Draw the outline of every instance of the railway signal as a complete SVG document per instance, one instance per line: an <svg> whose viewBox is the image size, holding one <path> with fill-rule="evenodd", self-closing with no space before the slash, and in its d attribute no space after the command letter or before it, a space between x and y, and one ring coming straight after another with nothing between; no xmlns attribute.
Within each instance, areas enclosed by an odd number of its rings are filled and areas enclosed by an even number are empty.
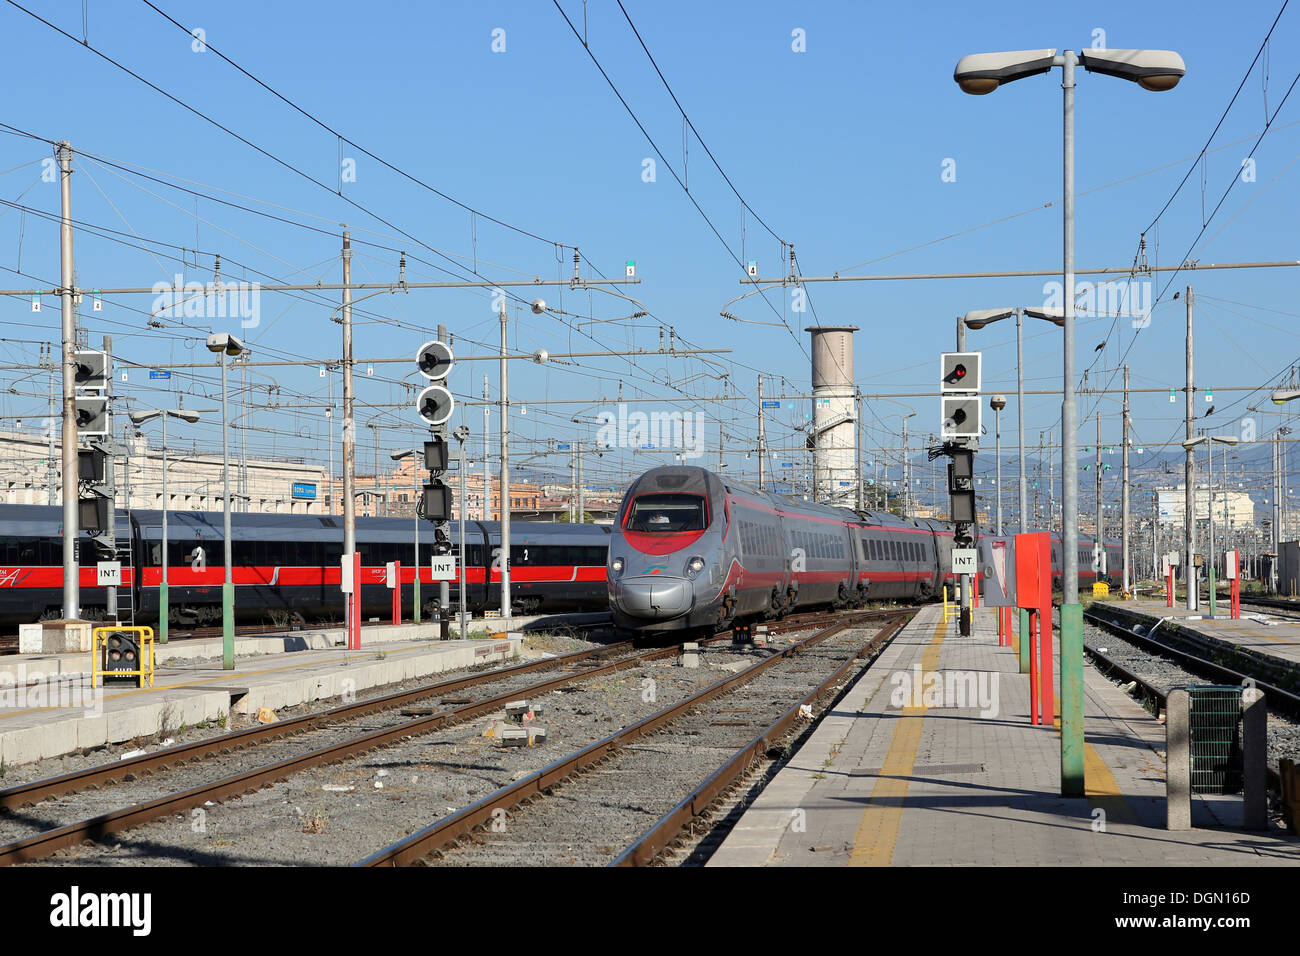
<svg viewBox="0 0 1300 956"><path fill-rule="evenodd" d="M424 463L429 472L429 479L423 486L418 507L419 516L435 524L433 554L442 558L451 552L449 521L453 512L451 488L442 480L448 468L448 424L455 407L454 397L444 383L455 363L454 353L449 343L443 341L447 336L446 327L439 325L437 339L424 343L416 354L417 371L433 383L426 387L417 398L417 413L430 428L430 439L424 443ZM441 637L448 638L448 613L450 598L448 583L443 579L439 584L439 615L442 624ZM419 602L419 580L422 570L417 562L416 575L416 601Z"/></svg>

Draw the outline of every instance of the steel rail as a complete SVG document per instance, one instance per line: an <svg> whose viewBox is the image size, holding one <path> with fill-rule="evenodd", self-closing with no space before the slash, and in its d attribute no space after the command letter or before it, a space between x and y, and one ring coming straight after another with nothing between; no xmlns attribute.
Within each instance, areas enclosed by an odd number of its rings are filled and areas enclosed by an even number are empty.
<svg viewBox="0 0 1300 956"><path fill-rule="evenodd" d="M140 775L172 765L204 758L247 746L301 733L382 710L392 709L424 698L556 666L560 666L629 649L630 641L491 670L351 703L291 719L175 746L139 756L10 787L0 790L0 809L14 809L86 788L113 784L129 774Z"/></svg>
<svg viewBox="0 0 1300 956"><path fill-rule="evenodd" d="M360 867L413 865L431 854L471 836L475 829L489 821L494 811L514 807L528 798L540 795L566 778L602 761L628 743L651 733L702 703L748 681L780 661L855 624L885 616L909 613L894 611L872 611L853 615L787 647L735 674L623 728L524 777L515 783L499 789L476 802L385 848L353 865Z"/></svg>
<svg viewBox="0 0 1300 956"><path fill-rule="evenodd" d="M246 793L280 781L301 770L332 763L349 756L372 750L403 738L426 733L491 712L520 697L539 694L651 660L680 653L679 645L644 651L576 674L567 673L536 684L443 711L420 717L333 744L144 803L118 809L0 846L0 866L41 859L62 849L171 814Z"/></svg>
<svg viewBox="0 0 1300 956"><path fill-rule="evenodd" d="M864 657L872 656L895 636L915 614L902 612L900 619L888 625L857 653L738 751L680 802L625 849L610 865L615 866L647 866L674 841L687 825L702 815L726 791L747 772L757 758L768 751L773 743L784 737L799 718L800 708L811 703L842 680Z"/></svg>

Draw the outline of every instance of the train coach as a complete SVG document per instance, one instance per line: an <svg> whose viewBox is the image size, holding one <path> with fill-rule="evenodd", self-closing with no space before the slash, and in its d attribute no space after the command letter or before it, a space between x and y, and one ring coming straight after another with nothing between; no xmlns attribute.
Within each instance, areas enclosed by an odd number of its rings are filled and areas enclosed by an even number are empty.
<svg viewBox="0 0 1300 956"><path fill-rule="evenodd" d="M342 619L341 564L344 524L340 516L253 514L231 515L232 567L237 618L250 624ZM511 527L511 605L520 612L596 609L605 607L605 565L609 530L605 526L517 522ZM62 513L59 507L4 505L0 507L0 625L8 626L62 616ZM83 531L79 546L81 612L86 619L104 619L108 589L97 584L96 562L114 560L121 562L120 614L145 623L157 621L162 570L162 511L117 512L118 546L116 552ZM220 621L224 558L222 513L170 511L168 517L169 621L179 625L204 625ZM356 543L362 560L362 614L388 619L392 595L385 583L386 562L400 562L404 607L414 600L415 527L412 518L357 518ZM500 523L468 521L466 528L466 606L476 611L500 605ZM433 527L420 521L421 604L426 617L438 610L439 588L428 569L433 549ZM453 552L459 555L459 521L450 526ZM451 605L459 604L459 580L450 583Z"/></svg>
<svg viewBox="0 0 1300 956"><path fill-rule="evenodd" d="M642 633L707 632L740 620L779 617L797 608L862 606L868 599L913 602L935 600L944 586L956 583L951 572L952 528L933 519L903 519L886 512L859 512L796 500L727 479L699 466L672 466L652 469L633 481L620 506L609 549L608 597L616 627ZM1091 540L1080 539L1080 584L1100 579ZM1053 568L1059 588L1061 539L1053 534ZM1118 568L1119 543L1107 542L1107 567Z"/></svg>

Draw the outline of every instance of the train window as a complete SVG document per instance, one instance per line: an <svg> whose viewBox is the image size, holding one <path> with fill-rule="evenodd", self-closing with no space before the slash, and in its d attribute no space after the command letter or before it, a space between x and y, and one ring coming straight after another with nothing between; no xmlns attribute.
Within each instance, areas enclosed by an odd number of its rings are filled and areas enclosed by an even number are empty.
<svg viewBox="0 0 1300 956"><path fill-rule="evenodd" d="M643 494L633 501L625 525L628 530L644 533L666 533L702 531L707 528L707 501L700 495L674 493Z"/></svg>

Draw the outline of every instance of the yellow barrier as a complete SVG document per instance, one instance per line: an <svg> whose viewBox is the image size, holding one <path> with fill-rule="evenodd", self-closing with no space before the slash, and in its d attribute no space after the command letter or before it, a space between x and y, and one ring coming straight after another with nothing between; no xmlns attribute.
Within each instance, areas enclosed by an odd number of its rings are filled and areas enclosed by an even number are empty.
<svg viewBox="0 0 1300 956"><path fill-rule="evenodd" d="M946 585L943 588L943 623L947 624L950 619L958 616L955 602L950 603L948 599L948 589Z"/></svg>
<svg viewBox="0 0 1300 956"><path fill-rule="evenodd" d="M106 626L94 628L92 632L92 687L96 686L98 678L106 675L119 676L134 676L139 678L138 686L154 686L155 657L154 652L154 632L152 628L144 626ZM106 653L109 635L114 634L130 633L138 635L139 668L134 670L111 669L100 666L101 657L100 652L102 647Z"/></svg>
<svg viewBox="0 0 1300 956"><path fill-rule="evenodd" d="M1109 584L1105 582L1095 582L1092 587L1092 591L1093 597L1109 597Z"/></svg>

